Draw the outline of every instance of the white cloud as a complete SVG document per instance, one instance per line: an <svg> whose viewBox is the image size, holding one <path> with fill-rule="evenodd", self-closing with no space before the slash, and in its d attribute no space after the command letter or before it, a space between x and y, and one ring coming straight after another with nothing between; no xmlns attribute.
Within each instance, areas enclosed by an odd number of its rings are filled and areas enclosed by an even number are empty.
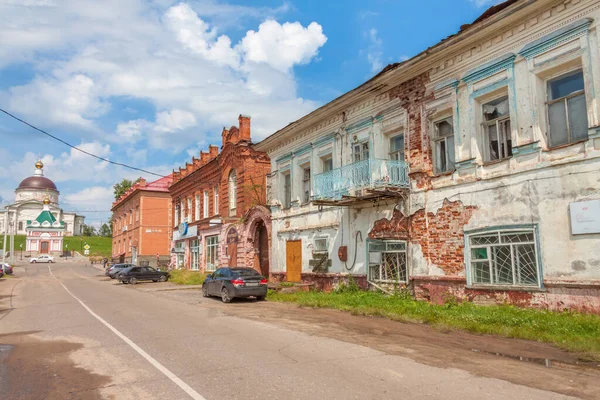
<svg viewBox="0 0 600 400"><path fill-rule="evenodd" d="M299 22L280 24L272 19L262 23L256 32L251 30L247 32L240 45L242 49L246 54L246 60L258 63L265 63L281 71L285 71L297 64L305 64L317 55L318 49L326 43L327 39L318 23L313 22L305 28Z"/></svg>
<svg viewBox="0 0 600 400"><path fill-rule="evenodd" d="M366 52L366 57L371 67L371 72L375 73L380 71L383 67L382 57L383 55L382 47L383 43L381 39L378 36L378 31L374 28L370 28L365 34L368 41L368 46Z"/></svg>
<svg viewBox="0 0 600 400"><path fill-rule="evenodd" d="M65 195L63 199L63 202L71 206L75 209L84 210L88 210L107 211L107 204L110 205L114 199L113 189L112 186L92 186L78 192Z"/></svg>
<svg viewBox="0 0 600 400"><path fill-rule="evenodd" d="M36 77L29 83L0 93L11 110L45 127L76 127L78 137L90 141L102 138L118 146L124 139L127 144L148 140L150 147L163 149L168 142L168 151L177 152L198 141L199 135L219 140L220 127L234 125L240 113L253 115L252 136L257 141L315 108L317 103L298 97L292 67L310 62L327 39L320 25L314 22L305 27L298 22L281 24L273 20L267 20L236 43L200 16L210 16L212 21L237 21L241 18L262 18L284 12L291 6L285 4L277 10L220 4L210 0L164 7L168 2L144 2L136 0L55 0L56 7L28 7L0 4L0 63L21 62L35 59ZM114 97L141 99L151 104L156 110L155 120L151 121L148 115L139 114L131 121L119 121L113 132L105 132L106 124L99 124L99 117L107 115ZM6 40L7 35L15 37L16 45ZM165 142L164 134L178 131ZM27 35L36 35L30 40L26 40Z"/></svg>
<svg viewBox="0 0 600 400"><path fill-rule="evenodd" d="M477 7L491 6L494 5L499 4L505 1L506 0L468 0L472 3Z"/></svg>

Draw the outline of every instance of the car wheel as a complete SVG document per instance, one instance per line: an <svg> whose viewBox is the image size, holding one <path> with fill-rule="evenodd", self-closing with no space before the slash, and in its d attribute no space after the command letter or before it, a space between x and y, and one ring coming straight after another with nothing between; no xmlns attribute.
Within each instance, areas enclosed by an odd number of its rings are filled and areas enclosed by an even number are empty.
<svg viewBox="0 0 600 400"><path fill-rule="evenodd" d="M158 280L156 279L151 280L154 282L158 282Z"/></svg>
<svg viewBox="0 0 600 400"><path fill-rule="evenodd" d="M136 283L137 285L137 279L135 277L131 277L130 279L129 277L129 284L135 285Z"/></svg>
<svg viewBox="0 0 600 400"><path fill-rule="evenodd" d="M161 275L158 280L161 282L165 282L167 281L167 277L165 275Z"/></svg>
<svg viewBox="0 0 600 400"><path fill-rule="evenodd" d="M230 303L232 299L230 297L228 291L226 287L223 287L221 291L221 298L224 304L225 303Z"/></svg>
<svg viewBox="0 0 600 400"><path fill-rule="evenodd" d="M37 263L37 261L36 260L32 260L31 263Z"/></svg>
<svg viewBox="0 0 600 400"><path fill-rule="evenodd" d="M265 296L257 296L257 300L259 301L263 301L265 300Z"/></svg>
<svg viewBox="0 0 600 400"><path fill-rule="evenodd" d="M208 291L206 285L203 285L202 290L202 296L205 297L209 297Z"/></svg>

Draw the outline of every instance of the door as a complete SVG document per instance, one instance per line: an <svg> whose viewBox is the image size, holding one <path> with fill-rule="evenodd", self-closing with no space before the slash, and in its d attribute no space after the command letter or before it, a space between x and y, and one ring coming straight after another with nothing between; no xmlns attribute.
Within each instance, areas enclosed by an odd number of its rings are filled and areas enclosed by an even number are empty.
<svg viewBox="0 0 600 400"><path fill-rule="evenodd" d="M258 235L259 243L258 247L259 249L259 262L261 274L267 278L269 277L269 254L268 233L266 228L264 224L260 224Z"/></svg>
<svg viewBox="0 0 600 400"><path fill-rule="evenodd" d="M49 251L49 242L45 241L42 241L41 244L40 249L40 253L46 253L46 255Z"/></svg>
<svg viewBox="0 0 600 400"><path fill-rule="evenodd" d="M237 243L229 243L227 248L227 252L229 259L229 266L232 267L237 266Z"/></svg>
<svg viewBox="0 0 600 400"><path fill-rule="evenodd" d="M286 241L286 264L287 282L299 282L301 279L302 261L301 252L302 248L301 244L301 240L296 240L292 241Z"/></svg>
<svg viewBox="0 0 600 400"><path fill-rule="evenodd" d="M217 285L217 279L220 275L221 273L221 269L217 269L212 275L212 277L208 283L208 290L209 294L214 295L217 289L216 287Z"/></svg>

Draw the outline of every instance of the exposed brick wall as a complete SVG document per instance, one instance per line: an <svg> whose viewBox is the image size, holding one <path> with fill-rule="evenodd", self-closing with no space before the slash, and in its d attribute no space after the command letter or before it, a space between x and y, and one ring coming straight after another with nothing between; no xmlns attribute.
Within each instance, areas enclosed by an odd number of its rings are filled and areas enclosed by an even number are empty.
<svg viewBox="0 0 600 400"><path fill-rule="evenodd" d="M440 268L448 275L457 275L464 270L464 227L470 220L474 210L478 208L474 206L466 206L460 201L449 202L446 198L438 212L426 212L423 208L407 218L401 211L395 210L391 219L381 219L376 221L368 236L372 239L397 239L408 240L414 245L419 245L425 259Z"/></svg>

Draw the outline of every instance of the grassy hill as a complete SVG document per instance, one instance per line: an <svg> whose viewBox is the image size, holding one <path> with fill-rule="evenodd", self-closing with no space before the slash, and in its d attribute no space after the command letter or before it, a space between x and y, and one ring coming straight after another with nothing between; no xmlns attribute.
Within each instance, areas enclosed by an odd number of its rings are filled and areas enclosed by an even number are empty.
<svg viewBox="0 0 600 400"><path fill-rule="evenodd" d="M64 250L77 251L83 253L83 246L86 243L90 245L90 256L104 256L110 258L112 253L112 238L108 237L88 236L65 236L63 243ZM22 244L25 250L26 235L15 235L15 255L20 255L20 245ZM0 242L4 239L3 238L0 238ZM7 236L7 242L9 239ZM8 242L7 244L7 250L8 248Z"/></svg>

